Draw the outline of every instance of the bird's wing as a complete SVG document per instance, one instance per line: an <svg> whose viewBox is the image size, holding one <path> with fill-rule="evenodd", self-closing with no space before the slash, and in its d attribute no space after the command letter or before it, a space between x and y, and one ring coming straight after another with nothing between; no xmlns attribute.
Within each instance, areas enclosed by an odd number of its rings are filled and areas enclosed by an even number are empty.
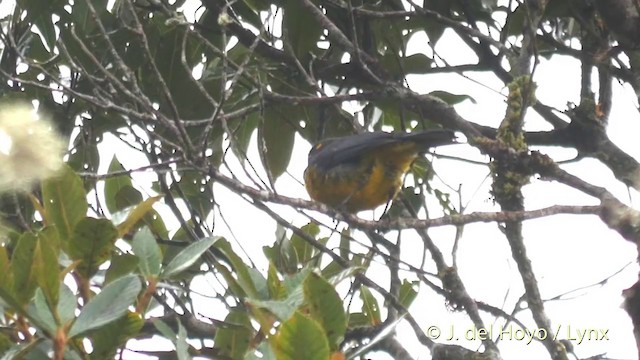
<svg viewBox="0 0 640 360"><path fill-rule="evenodd" d="M326 169L336 166L356 162L365 154L370 150L391 143L397 142L397 137L393 133L377 132L366 133L328 140L327 145L309 158L309 162Z"/></svg>

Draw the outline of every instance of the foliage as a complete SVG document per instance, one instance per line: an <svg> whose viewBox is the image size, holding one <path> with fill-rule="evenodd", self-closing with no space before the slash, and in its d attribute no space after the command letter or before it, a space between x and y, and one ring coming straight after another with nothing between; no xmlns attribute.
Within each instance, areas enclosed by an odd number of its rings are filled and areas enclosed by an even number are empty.
<svg viewBox="0 0 640 360"><path fill-rule="evenodd" d="M283 359L361 359L384 355L407 360L428 349L434 359L501 359L508 348L494 336L450 344L436 336L418 314L432 314L419 299L427 293L479 330L495 323L554 333L541 278L534 268L544 261L528 254L523 225L535 217L548 220L559 214L595 215L617 235L608 241L640 243L640 214L610 190L571 173L549 147L573 149L577 160L594 159L612 172L616 183L640 191L640 163L608 138L606 129L614 106L613 85L621 82L640 95L639 12L631 0L446 1L296 0L273 1L167 0L18 0L1 22L0 105L29 102L52 119L56 131L71 144L62 169L28 191L4 192L0 197L0 308L3 312L0 351L3 359L102 359L131 356L128 340L164 337L165 349L151 345L138 352L162 358ZM304 200L283 183L303 176L293 172L297 153L322 138L376 130L406 131L440 127L457 130L467 138L467 154L453 163L468 170L479 165L493 184L482 194L496 202L491 211L468 213L462 193L438 180L431 161L416 161L401 196L379 222ZM478 222L497 224L507 242L522 290L513 304L482 301L483 294L471 293L462 273L466 264L457 261L459 240L464 236L479 236L467 225ZM578 101L557 109L539 99L538 66L566 56L581 64ZM496 91L504 103L501 114L478 122L483 115L462 113L462 106L481 106L476 94L438 84L441 75L470 79ZM555 181L591 198L594 205L572 204L548 196L549 207L530 210L525 192L535 177L546 186ZM568 359L574 348L569 338L536 337L537 358ZM229 193L277 226L275 240L249 212L240 223L226 221L238 213L225 198ZM637 335L640 331L640 294L636 285L625 292L625 306ZM453 246L437 239L431 230L444 225L456 232ZM453 38L469 56L441 52ZM253 228L255 238L234 239L234 229ZM407 324L418 345L410 345L398 328ZM421 244L408 250L401 240L410 236ZM430 85L425 92L416 91L412 78ZM529 130L531 120L544 124L545 131ZM477 150L486 156L472 161Z"/></svg>

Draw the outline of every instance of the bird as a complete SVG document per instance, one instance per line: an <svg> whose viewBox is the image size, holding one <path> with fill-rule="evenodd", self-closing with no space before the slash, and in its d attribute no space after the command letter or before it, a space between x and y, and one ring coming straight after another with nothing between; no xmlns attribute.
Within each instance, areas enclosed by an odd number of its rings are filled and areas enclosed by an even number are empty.
<svg viewBox="0 0 640 360"><path fill-rule="evenodd" d="M416 158L433 147L456 143L455 131L446 129L436 129L411 132L370 132L340 137L324 139L313 146L308 155L308 165L304 173L305 188L312 199L338 210L354 213L374 209L381 205L390 203L402 187L404 176Z"/></svg>

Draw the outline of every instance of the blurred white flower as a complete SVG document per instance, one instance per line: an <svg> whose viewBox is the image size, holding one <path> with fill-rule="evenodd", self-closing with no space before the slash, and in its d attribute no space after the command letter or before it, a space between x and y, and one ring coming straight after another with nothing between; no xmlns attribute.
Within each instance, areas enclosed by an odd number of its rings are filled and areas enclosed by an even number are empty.
<svg viewBox="0 0 640 360"><path fill-rule="evenodd" d="M62 158L65 147L65 143L61 137L55 133L52 126L48 120L38 117L33 108L27 105L0 106L0 191L15 190L26 190L35 182L51 176L62 166Z"/></svg>

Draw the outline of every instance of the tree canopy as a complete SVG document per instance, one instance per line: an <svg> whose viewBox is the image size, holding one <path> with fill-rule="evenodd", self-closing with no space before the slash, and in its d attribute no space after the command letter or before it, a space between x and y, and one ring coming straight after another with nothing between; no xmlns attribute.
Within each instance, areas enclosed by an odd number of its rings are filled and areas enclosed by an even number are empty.
<svg viewBox="0 0 640 360"><path fill-rule="evenodd" d="M639 353L631 340L626 350L605 347L613 332L589 323L582 338L562 328L612 308L593 299L590 314L557 304L611 282L629 259L618 254L630 252L637 272L635 245L640 239L640 214L631 201L640 189L637 144L621 144L609 128L632 135L637 126L640 91L640 9L634 0L423 0L264 0L16 0L15 4L1 3L0 109L18 104L35 108L69 148L53 177L48 174L53 150L25 124L26 133L1 119L19 116L0 112L0 134L9 137L9 151L0 146L0 310L0 354L6 359L192 358L229 359L490 359L515 358L598 359ZM321 139L373 131L416 131L437 128L460 132L462 143L415 161L402 190L386 213L350 214L307 199L302 182L307 149ZM640 285L616 283L629 324L626 335L640 344ZM577 269L601 269L602 278L588 285L577 281ZM558 259L576 267L571 271L541 272ZM607 268L600 262L615 247L617 269ZM514 342L489 329L510 329ZM555 232L554 237L536 236L532 228ZM460 338L448 338L450 327L459 326ZM601 342L595 354L583 338ZM577 89L549 97L555 87ZM586 247L595 248L601 259L586 256ZM541 76L542 69L552 69L556 75ZM592 225L606 237L587 232Z"/></svg>

